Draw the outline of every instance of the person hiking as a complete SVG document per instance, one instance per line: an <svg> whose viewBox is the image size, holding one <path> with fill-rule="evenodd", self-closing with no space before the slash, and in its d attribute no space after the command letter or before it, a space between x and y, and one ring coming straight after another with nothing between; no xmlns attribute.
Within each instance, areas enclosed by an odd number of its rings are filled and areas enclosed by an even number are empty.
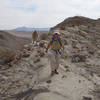
<svg viewBox="0 0 100 100"><path fill-rule="evenodd" d="M58 70L60 61L60 57L63 49L64 52L64 46L62 42L60 37L60 33L58 32L54 32L52 37L48 44L48 46L46 48L46 53L47 53L49 48L51 47L50 52L50 62L51 72L51 76L53 76L55 74L59 74L57 70Z"/></svg>
<svg viewBox="0 0 100 100"><path fill-rule="evenodd" d="M32 43L35 44L33 43L37 44L38 38L38 32L35 30L32 34Z"/></svg>

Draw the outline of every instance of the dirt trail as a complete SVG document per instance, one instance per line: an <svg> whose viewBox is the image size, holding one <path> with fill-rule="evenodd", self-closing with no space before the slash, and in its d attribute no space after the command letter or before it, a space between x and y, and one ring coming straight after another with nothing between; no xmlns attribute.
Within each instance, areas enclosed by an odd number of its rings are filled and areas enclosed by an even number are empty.
<svg viewBox="0 0 100 100"><path fill-rule="evenodd" d="M66 66L68 66L66 69L63 65L64 61L64 59L61 59L61 64L59 70L59 75L55 75L52 77L50 77L50 66L48 60L48 55L46 55L43 57L39 57L37 53L38 47L34 47L33 51L31 52L31 56L26 58L22 58L20 62L19 60L19 63L14 65L14 66L5 71L1 70L0 73L1 78L0 79L0 100L95 100L92 94L91 93L94 89L94 84L92 78L93 80L93 77L89 79L86 76L85 78L85 74L87 75L82 67L81 69L74 64L70 62L72 61L68 58L67 60L66 58ZM83 73L80 72L84 71L83 72ZM48 81L49 80L51 81Z"/></svg>

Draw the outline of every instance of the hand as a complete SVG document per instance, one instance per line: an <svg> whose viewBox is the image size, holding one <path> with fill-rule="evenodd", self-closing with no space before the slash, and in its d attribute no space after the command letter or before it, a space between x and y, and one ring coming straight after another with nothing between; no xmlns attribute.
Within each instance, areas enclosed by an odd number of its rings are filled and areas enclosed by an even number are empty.
<svg viewBox="0 0 100 100"><path fill-rule="evenodd" d="M64 53L64 49L62 47L61 49L62 53Z"/></svg>
<svg viewBox="0 0 100 100"><path fill-rule="evenodd" d="M47 53L48 52L47 48L45 52Z"/></svg>
<svg viewBox="0 0 100 100"><path fill-rule="evenodd" d="M62 46L62 51L64 54L64 46Z"/></svg>

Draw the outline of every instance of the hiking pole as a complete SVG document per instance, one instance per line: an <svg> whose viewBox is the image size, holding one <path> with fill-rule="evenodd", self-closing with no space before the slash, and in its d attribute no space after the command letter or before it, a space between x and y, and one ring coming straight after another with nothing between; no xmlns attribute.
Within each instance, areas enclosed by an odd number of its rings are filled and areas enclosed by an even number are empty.
<svg viewBox="0 0 100 100"><path fill-rule="evenodd" d="M61 70L63 70L65 73L67 70L66 60L67 54L65 50L64 49L62 55L63 61L63 65L62 63Z"/></svg>
<svg viewBox="0 0 100 100"><path fill-rule="evenodd" d="M66 60L67 54L64 50L64 55L63 53L64 59L64 66L66 66Z"/></svg>
<svg viewBox="0 0 100 100"><path fill-rule="evenodd" d="M66 67L66 60L67 54L65 50L63 50L63 55L62 56L64 60L64 67Z"/></svg>

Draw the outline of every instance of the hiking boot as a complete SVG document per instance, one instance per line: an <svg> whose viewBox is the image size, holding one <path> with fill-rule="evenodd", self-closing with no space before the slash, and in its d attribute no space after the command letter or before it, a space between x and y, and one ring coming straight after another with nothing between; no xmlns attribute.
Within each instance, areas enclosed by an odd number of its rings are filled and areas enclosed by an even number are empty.
<svg viewBox="0 0 100 100"><path fill-rule="evenodd" d="M56 71L58 70L55 70L55 74L60 74Z"/></svg>

